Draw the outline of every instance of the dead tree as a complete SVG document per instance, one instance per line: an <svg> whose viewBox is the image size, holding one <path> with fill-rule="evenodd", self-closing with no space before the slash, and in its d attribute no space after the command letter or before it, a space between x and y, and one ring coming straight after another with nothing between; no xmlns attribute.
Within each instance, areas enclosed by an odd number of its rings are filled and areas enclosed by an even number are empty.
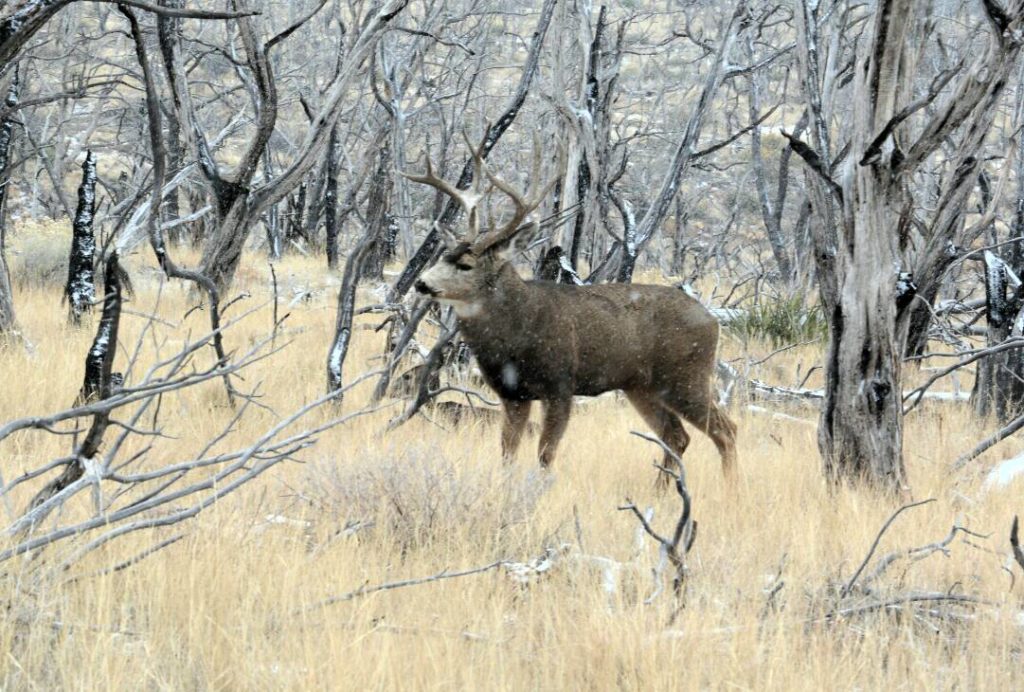
<svg viewBox="0 0 1024 692"><path fill-rule="evenodd" d="M236 167L228 173L216 161L206 136L197 125L196 108L191 97L186 70L175 46L170 46L173 100L184 132L188 132L201 170L216 201L218 223L205 244L199 269L220 291L231 283L251 228L257 225L267 209L281 201L298 186L321 160L352 84L383 34L407 4L409 0L391 0L366 19L325 92L322 106L315 114L294 159L276 176L255 184L258 171L278 122L278 86L270 58L271 51L313 16L325 3L320 3L314 11L280 33L266 40L260 39L257 21L251 16L239 16L235 20L245 52L245 62L256 102L256 127Z"/></svg>
<svg viewBox="0 0 1024 692"><path fill-rule="evenodd" d="M625 43L625 36L629 21L622 21L614 35L610 36L607 5L601 5L595 23L587 13L577 10L579 52L583 62L574 102L565 97L556 104L567 127L568 150L566 175L560 183L561 194L557 197L555 212L575 210L574 222L565 228L564 245L569 248L568 261L573 271L577 271L585 239L592 238L607 217L610 210L609 185L615 172L612 168L614 149L611 134L613 103L618 93L617 85ZM563 71L556 66L554 75L557 80ZM620 146L621 155L624 166L625 146ZM569 5L564 5L562 13L569 13ZM567 51L561 50L558 55L560 60ZM557 90L564 94L567 88Z"/></svg>
<svg viewBox="0 0 1024 692"><path fill-rule="evenodd" d="M341 400L343 366L351 340L352 328L355 311L356 292L359 281L363 277L366 260L373 249L381 240L380 236L386 219L386 203L383 198L387 188L386 180L390 175L385 145L378 153L378 165L372 185L364 235L350 252L346 262L339 294L335 333L328 355L327 372L327 392L338 392L338 400Z"/></svg>
<svg viewBox="0 0 1024 692"><path fill-rule="evenodd" d="M10 274L6 259L6 211L11 169L11 149L15 126L14 118L5 117L0 120L0 336L10 335L16 327L16 319L10 280ZM4 102L8 109L14 108L18 103L19 83L17 72L12 75L9 89Z"/></svg>
<svg viewBox="0 0 1024 692"><path fill-rule="evenodd" d="M104 299L102 313L95 337L86 359L84 380L75 405L80 406L109 398L112 394L113 372L112 368L118 345L117 341L123 302L121 275L117 254L113 253L107 260L104 281ZM37 492L24 513L25 517L32 516L31 522L24 523L22 529L27 530L42 521L49 512L41 509L47 502L81 478L98 453L110 421L109 411L99 411L92 416L91 425L82 442L77 447L61 473Z"/></svg>
<svg viewBox="0 0 1024 692"><path fill-rule="evenodd" d="M972 397L975 412L980 416L994 415L1000 423L1006 423L1024 413L1024 349L1017 348L1000 351L979 360ZM990 347L1004 343L1009 339L1022 337L1022 311L1024 307L1024 297L1017 271L1009 268L1005 261L987 250L984 254L986 305L987 340Z"/></svg>
<svg viewBox="0 0 1024 692"><path fill-rule="evenodd" d="M73 224L73 234L69 257L68 276L65 287L65 294L69 307L69 319L74 324L79 324L84 313L90 311L95 299L94 266L95 261L96 243L93 226L96 207L96 158L89 150L82 165L82 179L78 191L78 202Z"/></svg>
<svg viewBox="0 0 1024 692"><path fill-rule="evenodd" d="M1020 49L1024 2L1016 0L1005 10L993 1L983 4L989 32L989 49L978 54L969 67L955 66L934 76L925 94L915 100L912 86L927 64L919 53L933 27L926 4L915 0L884 0L872 14L859 19L847 12L832 15L834 37L850 31L851 20L870 22L870 34L852 72L853 119L837 132L851 138L835 146L822 84L843 79L836 71L843 62L835 41L826 45L818 32L823 18L815 1L798 2L799 59L810 120L811 146L789 134L791 145L812 173L811 197L819 220L811 224L820 293L829 323L830 338L826 362L825 398L818 432L825 473L831 479L864 480L893 492L905 487L902 435L901 363L907 340L910 309L920 298L930 303L954 257L949 256L980 166L981 150ZM913 188L913 175L946 139L962 133L941 185L936 210L925 223L915 218L924 209ZM935 103L943 92L949 95L921 124L912 117ZM924 228L915 253L910 237Z"/></svg>
<svg viewBox="0 0 1024 692"><path fill-rule="evenodd" d="M175 262L168 249L161 219L166 178L166 148L163 136L162 116L154 73L151 66L140 24L132 10L122 5L118 8L129 23L137 60L141 69L145 92L149 140L153 165L152 173L153 179L147 218L147 235L159 266L167 277L184 279L204 291L209 302L209 314L213 336L211 344L217 357L218 364L223 367L227 365L228 358L224 347L220 311L220 293L214 281L203 272L182 268ZM224 381L229 403L235 404L234 392L229 376L225 372Z"/></svg>
<svg viewBox="0 0 1024 692"><path fill-rule="evenodd" d="M337 268L338 256L339 215L338 204L338 181L340 152L339 152L337 124L332 130L327 149L327 158L325 194L324 204L325 208L325 236L324 243L328 268L333 269Z"/></svg>
<svg viewBox="0 0 1024 692"><path fill-rule="evenodd" d="M1024 326L1024 290L1020 278L1024 271L1024 221L1024 149L1017 134L1016 138L1014 169L1016 187L1008 244L993 243L997 246L984 252L987 342L990 347L1005 343L1008 339L1021 337ZM1019 349L1011 349L988 356L978 362L972 401L976 413L982 416L993 415L1004 425L1024 413L1024 353ZM1024 84L1019 80L1024 74L1018 74L1017 100L1015 123L1024 122ZM988 204L984 204L981 213L985 214Z"/></svg>
<svg viewBox="0 0 1024 692"><path fill-rule="evenodd" d="M761 126L757 124L751 130L751 161L759 205L767 236L782 282L787 285L794 281L796 273L790 245L782 226L783 213L789 190L789 171L792 149L787 147L781 152L778 167L776 188L774 196L769 194L768 178L764 159ZM767 82L763 70L752 70L749 76L748 106L750 123L757 123L762 115L762 99L767 88ZM746 56L750 64L755 64L754 35L751 31L746 38ZM807 117L803 115L794 130L794 136L800 137L806 125Z"/></svg>
<svg viewBox="0 0 1024 692"><path fill-rule="evenodd" d="M395 255L396 227L390 206L394 188L394 181L391 151L389 145L385 145L378 151L378 163L367 194L366 213L367 232L371 240L360 268L360 278L382 281L384 277L383 271L385 263Z"/></svg>

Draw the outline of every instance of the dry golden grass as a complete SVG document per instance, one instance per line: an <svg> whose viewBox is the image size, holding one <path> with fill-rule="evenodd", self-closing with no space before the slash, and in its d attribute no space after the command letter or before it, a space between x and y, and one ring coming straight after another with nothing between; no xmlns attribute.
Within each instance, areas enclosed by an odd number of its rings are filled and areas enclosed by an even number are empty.
<svg viewBox="0 0 1024 692"><path fill-rule="evenodd" d="M936 688L1019 689L1022 633L1019 615L1024 579L1010 589L1006 537L1022 486L986 490L975 476L950 477L948 463L989 428L951 405L925 407L908 421L906 449L914 497L938 499L901 517L882 541L881 553L942 539L955 521L992 538L953 543L949 552L892 572L884 582L895 591L952 589L991 600L968 620L948 621L875 613L829 624L821 620L834 584L850 576L895 504L863 491L829 491L821 478L813 426L733 409L740 431L740 475L735 491L725 487L711 443L696 435L686 458L699 527L684 609L676 613L669 593L644 606L656 554L650 542L610 603L593 568L567 560L547 577L523 589L500 571L382 593L324 607L310 607L333 595L381 582L541 555L545 547L582 542L585 553L626 560L632 552L635 519L616 509L627 496L656 508L655 525L666 528L678 513L678 500L653 489L655 449L627 432L644 427L632 410L616 398L603 398L575 413L548 488L534 469L532 438L511 470L499 467L497 430L472 428L449 433L420 418L387 435L383 431L394 407L327 433L301 463L282 465L185 525L135 534L104 548L53 582L23 583L24 560L6 563L1 675L4 688L151 689L412 688L449 689L714 688L809 689ZM20 323L32 348L6 350L0 360L0 419L61 410L74 399L92 331L67 328L58 288L23 287L17 296ZM284 414L323 393L325 351L333 328L336 278L326 276L318 261L290 258L277 267L285 302L296 288L313 288L313 299L290 307L286 350L247 372L246 384L262 383L265 404ZM160 454L185 454L213 435L231 414L218 382L164 401L168 433L181 439ZM0 444L6 479L65 452L67 440L32 432ZM205 332L205 314L187 312L186 288L165 286L158 312L180 327L161 331L171 340ZM154 308L158 282L147 255L131 259L138 294L130 306L141 313ZM271 296L266 265L251 256L236 284L255 306ZM378 367L379 335L357 329L347 377ZM271 309L264 306L228 335L228 346L240 349L269 331ZM89 576L184 529L187 538L114 575ZM815 346L780 354L770 362L781 374L816 360ZM276 419L256 410L231 439L253 439ZM357 388L343 403L351 411L365 405L371 385ZM144 320L127 316L121 341L130 346ZM352 519L377 523L346 538L334 535ZM780 569L784 584L769 606L767 593ZM726 355L739 355L737 344L725 340ZM268 514L294 520L268 525ZM1003 456L1017 446L1012 440L996 453Z"/></svg>

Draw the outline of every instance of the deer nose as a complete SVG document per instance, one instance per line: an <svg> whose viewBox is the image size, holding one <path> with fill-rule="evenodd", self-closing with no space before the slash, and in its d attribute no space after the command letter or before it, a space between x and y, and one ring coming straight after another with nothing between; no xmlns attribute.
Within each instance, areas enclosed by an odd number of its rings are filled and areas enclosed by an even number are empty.
<svg viewBox="0 0 1024 692"><path fill-rule="evenodd" d="M422 294L431 295L434 293L425 282L421 280L417 280L414 285L416 291Z"/></svg>

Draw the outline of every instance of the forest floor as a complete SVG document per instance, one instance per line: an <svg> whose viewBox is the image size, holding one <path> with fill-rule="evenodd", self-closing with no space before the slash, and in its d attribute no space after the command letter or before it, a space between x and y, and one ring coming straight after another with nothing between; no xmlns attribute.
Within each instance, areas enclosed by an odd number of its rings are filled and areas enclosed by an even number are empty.
<svg viewBox="0 0 1024 692"><path fill-rule="evenodd" d="M783 419L736 402L730 412L739 427L739 474L734 487L724 481L713 445L697 432L685 459L699 529L681 603L668 586L649 604L658 549L646 538L636 548L636 517L618 509L627 499L654 508L654 527L668 533L679 513L679 498L654 487L656 448L629 433L647 428L621 397L608 396L578 406L550 477L535 468L536 436L529 436L513 466L501 466L497 428L476 424L453 429L418 417L390 433L384 429L402 407L397 403L319 436L319 443L184 524L132 534L94 553L59 578L30 582L27 559L8 561L2 583L7 614L0 622L0 684L5 688L124 689L583 689L634 688L657 689L1020 689L1022 672L1024 574L1009 560L1009 525L1023 508L1020 485L986 486L983 472L1023 446L1011 439L956 475L951 462L995 426L973 418L966 404L928 403L907 418L905 447L911 494L895 501L864 490L830 489L823 480L816 444L815 412L809 404L758 404L791 415ZM318 258L289 257L276 265L284 324L277 339L284 350L246 370L244 385L262 391L264 408L253 409L224 444L256 438L283 415L324 393L326 352L333 332L338 278L325 273ZM29 348L8 348L0 359L0 420L66 409L76 396L94 326L68 327L59 280L16 283L17 315ZM206 312L190 312L188 289L177 283L162 287L147 253L128 261L136 289L119 340L128 349L154 309L164 321L144 350L144 362L207 330ZM146 463L182 458L215 436L232 415L218 380L163 400L164 433L177 439ZM270 333L273 310L268 265L250 255L234 287L250 296L230 309L229 318L256 309L226 334L228 349L241 349ZM936 499L903 513L883 537L874 558L943 540L955 524L987 537L959 534L943 551L905 556L876 580L873 594L839 592L861 564L884 523L903 501ZM325 600L367 586L543 556L558 555L554 567L523 585L504 568L322 604ZM68 438L31 431L0 443L3 475L8 480L68 452ZM347 381L381 366L381 314L359 317L345 371ZM786 350L760 367L761 378L790 386L821 359L821 343ZM742 364L773 352L769 345L740 343L726 334L721 355ZM98 572L181 532L185 538L122 571L96 576ZM985 603L905 602L917 591L972 596ZM368 405L372 381L352 389L341 406L351 412ZM621 562L614 584L593 555ZM337 413L327 409L302 423L309 428ZM14 493L7 506L22 507L28 495ZM369 289L359 303L378 302Z"/></svg>

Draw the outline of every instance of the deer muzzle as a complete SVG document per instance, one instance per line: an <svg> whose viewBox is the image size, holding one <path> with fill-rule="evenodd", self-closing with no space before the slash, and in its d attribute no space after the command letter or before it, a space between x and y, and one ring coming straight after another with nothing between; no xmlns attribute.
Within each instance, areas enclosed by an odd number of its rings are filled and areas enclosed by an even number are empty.
<svg viewBox="0 0 1024 692"><path fill-rule="evenodd" d="M422 280L417 280L414 285L415 289L419 293L435 297L439 294L437 291L433 289Z"/></svg>

